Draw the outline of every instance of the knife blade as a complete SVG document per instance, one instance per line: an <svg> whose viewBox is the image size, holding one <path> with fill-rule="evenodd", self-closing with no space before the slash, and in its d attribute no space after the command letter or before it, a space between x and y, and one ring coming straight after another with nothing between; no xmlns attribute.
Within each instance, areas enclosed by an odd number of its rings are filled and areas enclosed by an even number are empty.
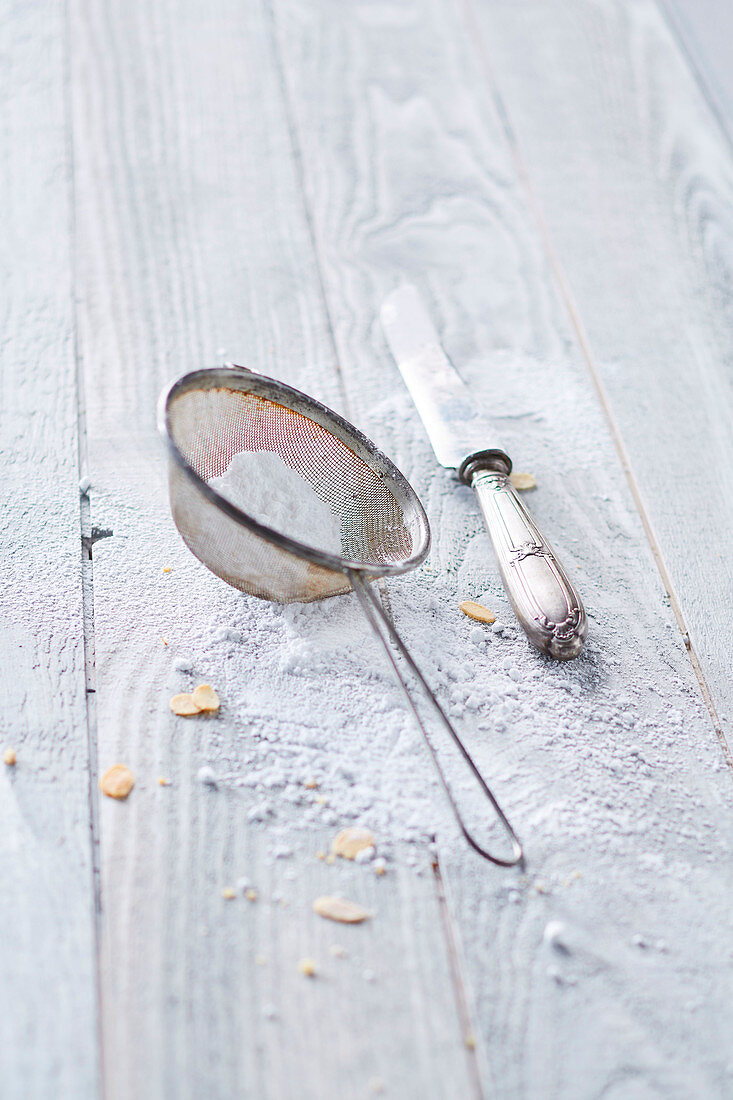
<svg viewBox="0 0 733 1100"><path fill-rule="evenodd" d="M486 447L487 441L494 434L487 418L482 414L469 390L445 354L431 319L416 288L411 285L403 285L385 299L381 311L381 322L390 348L424 425L439 463L447 468L458 470L467 456Z"/></svg>
<svg viewBox="0 0 733 1100"><path fill-rule="evenodd" d="M457 472L459 479L475 490L495 552L504 586L518 620L533 646L557 660L569 660L580 654L587 631L587 620L581 599L553 550L508 479L513 463L500 444L489 420L477 406L474 398L446 355L429 314L416 287L406 284L393 291L383 302L380 315L385 336L425 428L439 463Z"/></svg>

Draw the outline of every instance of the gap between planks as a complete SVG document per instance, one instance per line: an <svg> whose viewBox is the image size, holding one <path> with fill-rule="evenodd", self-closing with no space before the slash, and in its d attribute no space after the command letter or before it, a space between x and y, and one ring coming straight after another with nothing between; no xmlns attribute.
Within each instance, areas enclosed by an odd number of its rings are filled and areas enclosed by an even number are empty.
<svg viewBox="0 0 733 1100"><path fill-rule="evenodd" d="M331 348L336 377L336 382L343 405L343 412L348 420L352 420L352 414L339 359L332 314L325 284L321 251L318 245L313 215L306 193L302 151L298 141L292 109L287 90L280 46L278 40L272 0L265 0L264 8L277 84L287 130L297 191L300 196L304 222L310 242L318 284L317 293L321 304L326 325L327 338Z"/></svg>
<svg viewBox="0 0 733 1100"><path fill-rule="evenodd" d="M79 480L79 532L81 563L82 628L88 769L88 799L91 858L91 894L94 959L93 971L97 1005L95 1024L98 1054L97 1067L99 1096L106 1096L106 1079L103 1034L103 987L101 971L101 946L102 920L98 769L93 566L91 508L88 490L82 491L82 478L86 477L89 466L87 438L86 394L79 336L77 261L75 144L71 62L72 41L70 12L67 4L63 12L64 115L69 169L68 202L72 331L71 335L77 414L77 472Z"/></svg>
<svg viewBox="0 0 733 1100"><path fill-rule="evenodd" d="M733 770L733 756L708 684L690 637L678 598L632 468L631 461L602 379L576 300L554 244L550 229L523 155L505 103L498 87L480 24L475 13L474 0L461 0L465 21L501 125L508 149L523 187L552 271L557 281L560 294L595 389L646 537L681 634L704 702L728 766ZM703 96L720 123L719 118L703 88ZM691 66L698 85L701 81L695 69ZM687 52L683 53L689 64Z"/></svg>

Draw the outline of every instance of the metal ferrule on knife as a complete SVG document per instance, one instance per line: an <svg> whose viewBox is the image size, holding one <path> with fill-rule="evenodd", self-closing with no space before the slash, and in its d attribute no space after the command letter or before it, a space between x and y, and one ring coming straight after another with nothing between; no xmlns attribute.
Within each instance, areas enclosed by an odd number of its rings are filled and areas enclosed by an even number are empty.
<svg viewBox="0 0 733 1100"><path fill-rule="evenodd" d="M382 324L393 355L424 424L438 461L475 490L494 549L505 589L520 624L534 647L557 660L570 660L580 653L587 631L587 621L580 597L554 552L510 482L511 459L501 446L487 448L486 443L495 436L488 419L480 413L469 391L443 351L434 327L415 286L402 286L385 300L381 313Z"/></svg>

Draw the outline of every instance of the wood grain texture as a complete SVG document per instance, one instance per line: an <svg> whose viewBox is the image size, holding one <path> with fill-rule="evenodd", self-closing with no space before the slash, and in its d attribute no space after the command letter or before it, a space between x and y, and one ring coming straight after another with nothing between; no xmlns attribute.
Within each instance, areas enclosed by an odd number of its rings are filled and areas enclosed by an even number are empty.
<svg viewBox="0 0 733 1100"><path fill-rule="evenodd" d="M278 0L274 9L288 95L344 381L357 422L396 458L427 504L435 538L428 568L388 586L395 620L441 694L528 846L529 870L524 877L490 870L443 835L441 866L481 1025L486 1093L502 1097L725 1097L731 1081L725 1046L730 1027L729 930L730 777L691 669L591 379L475 53L472 33L452 6L430 2L312 6L299 0ZM452 485L436 467L375 321L382 296L403 278L416 281L430 298L447 350L482 403L493 411L517 465L538 477L531 503L539 522L576 575L592 621L586 655L561 668L533 655L514 629L470 491ZM624 254L620 245L607 255L633 279L636 265L666 283L676 278L667 253ZM481 598L507 625L502 634L485 634L461 620L456 604L464 597ZM702 445L704 410L688 396L691 448ZM525 29L539 55L550 38L550 19L534 8L543 32ZM624 192L626 161L605 165L605 173ZM629 340L638 311L614 313L618 328ZM528 78L517 49L504 62L515 67L512 89ZM585 242L593 225L581 216L563 223ZM585 281L602 279L607 256L598 249ZM520 5L497 5L507 23L522 17ZM662 447L660 422L649 408L649 434ZM562 116L569 127L585 105L573 103ZM623 209L615 221L609 212L610 233L624 234ZM700 371L700 381L718 388L720 374ZM565 73L568 59L554 56L554 72ZM722 490L727 472L712 470Z"/></svg>
<svg viewBox="0 0 733 1100"><path fill-rule="evenodd" d="M70 212L70 164L65 113L64 22L58 3L15 7L0 25L3 112L0 127L0 234L4 244L0 266L0 294L3 304L2 398L0 402L0 456L3 474L3 505L0 514L0 555L4 567L0 600L0 656L3 691L1 750L12 745L18 760L13 768L0 763L0 1089L8 1100L45 1097L86 1098L95 1094L97 1077L94 913L82 608L80 520Z"/></svg>
<svg viewBox="0 0 733 1100"><path fill-rule="evenodd" d="M603 386L683 616L725 730L732 730L733 572L729 553L733 538L733 440L729 428L733 411L730 365L733 318L730 289L733 266L733 155L655 3L604 2L589 4L485 4L475 9L496 84L486 86L486 95L498 94L546 219L550 240L589 342L588 354Z"/></svg>
<svg viewBox="0 0 733 1100"><path fill-rule="evenodd" d="M660 0L660 7L669 19L692 69L729 139L733 141L733 75L731 71L730 44L733 39L733 8L719 0Z"/></svg>
<svg viewBox="0 0 733 1100"><path fill-rule="evenodd" d="M174 373L230 358L289 381L340 408L344 401L266 19L259 4L71 4L73 114L75 127L80 349L87 390L93 522L112 533L93 547L99 767L121 760L132 768L138 781L128 802L101 805L102 925L102 993L108 1096L368 1097L379 1077L395 1096L473 1096L475 1056L465 1048L438 899L425 851L417 868L397 859L395 871L378 880L370 868L325 867L314 855L324 838L319 804L281 742L307 741L314 726L329 728L346 767L352 751L363 768L382 729L401 730L401 709L375 720L378 655L349 600L294 613L243 597L206 572L184 547L168 515L163 450L153 425L159 387ZM379 910L372 923L342 932L313 915L310 904L323 890L341 890ZM168 697L204 679L216 686L224 703L217 719L181 720L168 711ZM333 630L350 638L344 652L333 646L318 677L286 668L285 656L297 630L306 649ZM273 792L267 824L248 822L257 800L246 784L249 771L271 757L288 777ZM219 890L246 874L261 893L258 903L222 900ZM226 777L214 791L195 780L202 764ZM310 983L296 969L304 955L315 957L321 976ZM349 959L331 958L326 947L336 937L349 949ZM294 851L288 860L275 858L282 843Z"/></svg>

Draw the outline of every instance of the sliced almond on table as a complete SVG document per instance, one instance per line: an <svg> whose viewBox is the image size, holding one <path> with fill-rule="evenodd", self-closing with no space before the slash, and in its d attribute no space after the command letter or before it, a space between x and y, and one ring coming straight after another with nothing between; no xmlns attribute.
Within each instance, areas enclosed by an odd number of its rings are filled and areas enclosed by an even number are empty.
<svg viewBox="0 0 733 1100"><path fill-rule="evenodd" d="M192 716L201 712L201 708L194 702L193 697L190 693L181 693L172 697L169 704L171 711L175 714L181 716Z"/></svg>
<svg viewBox="0 0 733 1100"><path fill-rule="evenodd" d="M530 490L536 488L536 479L531 473L525 472L512 472L509 476L509 480L514 488L520 491Z"/></svg>
<svg viewBox="0 0 733 1100"><path fill-rule="evenodd" d="M208 712L214 712L218 710L220 706L220 701L218 695L210 685L205 683L198 686L193 692L191 698L199 711Z"/></svg>
<svg viewBox="0 0 733 1100"><path fill-rule="evenodd" d="M490 624L494 623L496 619L494 613L476 601L466 600L459 604L461 611L470 618L483 623Z"/></svg>
<svg viewBox="0 0 733 1100"><path fill-rule="evenodd" d="M370 830L357 827L348 827L338 833L332 842L332 853L345 859L354 860L359 851L375 845L374 837Z"/></svg>
<svg viewBox="0 0 733 1100"><path fill-rule="evenodd" d="M298 968L300 973L306 977L314 977L317 971L315 962L310 958L304 958L299 961Z"/></svg>
<svg viewBox="0 0 733 1100"><path fill-rule="evenodd" d="M11 746L5 749L3 756L3 762L8 766L14 766L16 763L16 751Z"/></svg>
<svg viewBox="0 0 733 1100"><path fill-rule="evenodd" d="M109 797L121 800L126 799L133 787L135 782L133 774L125 765L117 764L109 768L100 779L99 785L102 792Z"/></svg>
<svg viewBox="0 0 733 1100"><path fill-rule="evenodd" d="M320 896L313 904L313 909L319 916L342 923L359 923L369 918L372 914L361 906L349 900L333 896Z"/></svg>

